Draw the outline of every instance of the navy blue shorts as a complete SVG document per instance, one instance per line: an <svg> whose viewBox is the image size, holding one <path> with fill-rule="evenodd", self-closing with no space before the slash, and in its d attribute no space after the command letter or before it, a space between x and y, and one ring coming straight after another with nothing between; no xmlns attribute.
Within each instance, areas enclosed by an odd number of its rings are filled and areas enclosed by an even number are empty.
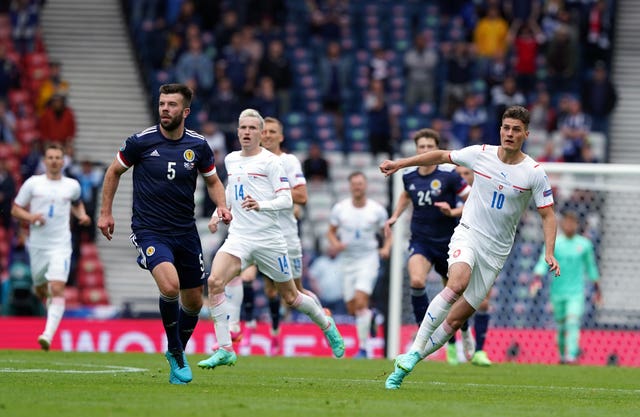
<svg viewBox="0 0 640 417"><path fill-rule="evenodd" d="M130 237L139 254L137 259L138 265L144 269L151 271L159 264L163 262L171 262L177 270L181 289L195 288L204 285L206 278L201 243L198 233L195 229L191 232L178 235L167 235L155 232L144 230L132 233Z"/></svg>
<svg viewBox="0 0 640 417"><path fill-rule="evenodd" d="M409 257L418 254L424 256L433 266L436 272L442 276L442 278L447 279L448 265L448 245L438 245L431 243L427 243L423 241L411 239L409 246Z"/></svg>

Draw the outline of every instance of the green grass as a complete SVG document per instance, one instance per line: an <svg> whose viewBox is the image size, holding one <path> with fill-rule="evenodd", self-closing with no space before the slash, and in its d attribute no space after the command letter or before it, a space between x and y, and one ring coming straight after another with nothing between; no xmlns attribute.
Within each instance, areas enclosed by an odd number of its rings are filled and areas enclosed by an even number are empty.
<svg viewBox="0 0 640 417"><path fill-rule="evenodd" d="M192 355L188 358L194 369L194 382L176 387L168 383L168 365L161 354L118 354L12 351L0 351L0 416L22 417L89 416L211 417L218 416L238 417L349 416L470 416L474 417L537 416L640 416L640 368L627 368L498 364L486 369L463 364L455 367L439 362L420 363L398 391L385 391L384 380L393 367L391 361L318 358L288 358L240 357L236 366L204 371L194 366L203 355Z"/></svg>

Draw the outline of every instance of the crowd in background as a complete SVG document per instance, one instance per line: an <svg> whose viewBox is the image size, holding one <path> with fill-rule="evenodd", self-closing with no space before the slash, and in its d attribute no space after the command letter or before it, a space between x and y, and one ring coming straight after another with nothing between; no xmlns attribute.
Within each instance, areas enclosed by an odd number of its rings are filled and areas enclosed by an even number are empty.
<svg viewBox="0 0 640 417"><path fill-rule="evenodd" d="M245 0L122 0L123 10L148 92L150 110L156 104L159 85L169 82L184 82L196 92L187 126L204 134L214 151L224 180L222 161L227 152L238 148L235 129L238 112L247 106L284 121L287 149L309 156L304 162L305 174L312 181L326 181L330 176L330 164L323 156L323 151L370 152L377 156L399 152L413 131L430 125L441 133L445 147L452 149L475 143L496 143L498 117L507 106L518 104L530 108L536 145L527 151L542 161L605 162L609 115L616 106L616 90L610 78L614 28L615 0L374 0ZM75 117L67 102L71 84L63 78L63 63L48 58L41 34L39 16L43 1L32 0L5 1L0 12L0 201L2 212L0 238L1 274L9 274L9 257L23 242L24 235L10 217L8 208L19 185L29 176L39 172L42 145L51 142L63 143L69 151L68 173L81 181L86 208L95 210L95 199L101 183L102 169L83 156L74 157ZM594 131L606 138L603 149L591 143ZM95 228L91 227L79 239L94 240ZM209 215L212 208L206 199L201 215Z"/></svg>

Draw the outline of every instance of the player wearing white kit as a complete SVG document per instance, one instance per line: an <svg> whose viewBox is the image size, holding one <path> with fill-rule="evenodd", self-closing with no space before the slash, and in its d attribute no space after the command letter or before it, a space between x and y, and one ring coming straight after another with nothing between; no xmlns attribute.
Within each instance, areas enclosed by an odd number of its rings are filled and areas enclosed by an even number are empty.
<svg viewBox="0 0 640 417"><path fill-rule="evenodd" d="M333 321L311 298L297 290L292 279L286 241L282 233L279 218L279 212L292 206L291 191L280 160L276 155L260 147L261 134L264 127L264 120L258 112L252 109L246 109L239 115L238 134L241 150L229 154L225 159L225 165L228 173L227 200L234 218L230 225L227 238L214 257L211 274L208 279L209 306L219 347L211 357L200 362L198 366L209 369L222 365L234 365L237 358L232 346L229 324L228 308L224 291L225 287L239 272L253 263L266 275L274 281L280 295L287 305L304 313L323 330L335 356L340 358L344 352L344 343Z"/></svg>
<svg viewBox="0 0 640 417"><path fill-rule="evenodd" d="M391 234L386 234L382 248L378 248L378 233L383 234L383 229L388 217L386 209L380 204L368 198L366 194L366 176L361 172L353 172L349 177L351 197L337 203L331 210L329 229L327 235L329 242L329 249L333 254L337 254L343 280L343 295L349 315L355 316L358 339L358 358L366 358L372 315L370 307L370 297L376 284L381 257L385 259L389 257L391 245Z"/></svg>
<svg viewBox="0 0 640 417"><path fill-rule="evenodd" d="M47 318L44 331L38 338L38 342L43 350L48 350L65 311L64 289L68 278L72 251L70 225L70 212L76 217L81 225L89 225L91 221L80 198L81 194L80 184L74 179L62 176L64 153L63 148L57 145L49 145L45 151L44 158L45 174L29 177L24 183L15 198L11 213L15 218L30 224L29 237L27 243L34 286L34 291L39 298L46 302L47 310Z"/></svg>
<svg viewBox="0 0 640 417"><path fill-rule="evenodd" d="M556 275L560 275L560 267L554 255L556 228L552 191L549 181L542 167L522 151L523 144L528 135L529 111L522 107L513 105L504 112L500 131L501 146L474 145L457 151L434 151L395 161L384 161L380 166L381 173L389 175L404 167L440 164L447 162L468 167L475 172L475 181L465 205L460 223L455 230L449 246L449 268L447 285L432 301L409 352L396 358L393 371L384 384L387 389L398 389L404 379L420 360L439 349L474 312L486 296L502 268L512 247L518 222L532 197L542 219L545 248L545 262Z"/></svg>

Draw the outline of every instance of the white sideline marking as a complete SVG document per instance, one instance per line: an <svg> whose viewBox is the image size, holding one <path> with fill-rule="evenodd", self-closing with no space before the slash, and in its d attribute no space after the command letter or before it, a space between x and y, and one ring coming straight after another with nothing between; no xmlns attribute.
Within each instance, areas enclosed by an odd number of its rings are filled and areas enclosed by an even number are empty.
<svg viewBox="0 0 640 417"><path fill-rule="evenodd" d="M577 391L584 392L591 392L596 391L600 392L623 393L640 393L640 389L609 388L601 387L558 386L517 385L507 384L490 384L468 383L463 383L457 382L453 383L436 381L404 381L403 385L409 384L412 385L423 384L445 386L451 385L456 387L460 386L464 386L476 388L509 388L528 389L546 391L554 391L563 390L573 392ZM357 383L365 383L380 384L384 385L384 379L380 380L364 379L343 379L313 378L314 381L322 380L334 382L341 381ZM289 380L309 381L309 378L300 378L284 377Z"/></svg>
<svg viewBox="0 0 640 417"><path fill-rule="evenodd" d="M0 373L51 373L74 374L106 374L113 373L136 372L144 372L148 369L125 366L109 365L100 365L76 363L50 362L51 364L56 365L74 367L97 368L108 368L106 369L95 369L91 370L71 369L48 369L50 368L29 369L12 367L6 367L0 368ZM19 363L27 363L27 361L6 360L0 362Z"/></svg>

